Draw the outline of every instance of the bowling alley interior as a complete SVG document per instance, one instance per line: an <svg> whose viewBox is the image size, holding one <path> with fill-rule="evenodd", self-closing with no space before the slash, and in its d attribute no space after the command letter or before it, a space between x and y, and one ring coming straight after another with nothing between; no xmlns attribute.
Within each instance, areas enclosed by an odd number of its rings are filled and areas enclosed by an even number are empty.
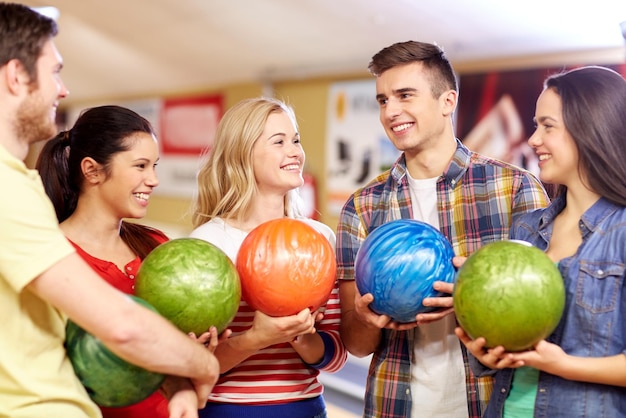
<svg viewBox="0 0 626 418"><path fill-rule="evenodd" d="M513 0L508 2L417 0L304 0L293 2L277 0L208 1L198 0L110 0L97 2L77 0L23 0L25 4L55 19L60 27L55 43L63 59L62 78L70 94L59 103L57 118L58 129L69 129L84 109L105 104L125 106L145 117L155 128L160 154L157 170L159 183L150 196L147 216L137 221L163 231L170 238L188 237L192 230L192 202L197 193L197 171L211 149L218 123L227 110L243 99L265 96L281 99L293 108L306 160L300 190L306 216L336 230L343 206L352 193L389 168L402 155L389 141L381 124L375 77L367 69L372 56L389 45L410 40L434 43L442 48L456 72L460 98L453 118L457 138L478 152L515 164L536 174L538 162L526 142L533 128L533 111L545 75L584 65L602 65L626 75L626 3L622 0L597 0L591 5L569 1ZM354 418L362 416L370 356L360 357L349 354L345 366L336 373L320 373L329 418ZM32 145L25 163L32 168L43 144Z"/></svg>

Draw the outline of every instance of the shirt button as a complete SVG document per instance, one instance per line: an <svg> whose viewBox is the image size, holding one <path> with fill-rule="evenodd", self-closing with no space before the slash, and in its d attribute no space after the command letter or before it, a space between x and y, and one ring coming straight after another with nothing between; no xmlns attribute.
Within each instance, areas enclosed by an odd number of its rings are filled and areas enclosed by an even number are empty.
<svg viewBox="0 0 626 418"><path fill-rule="evenodd" d="M501 393L506 393L506 389L504 388L502 388L501 391Z"/></svg>
<svg viewBox="0 0 626 418"><path fill-rule="evenodd" d="M604 275L604 271L600 269L597 271L597 275L601 276Z"/></svg>
<svg viewBox="0 0 626 418"><path fill-rule="evenodd" d="M134 275L130 275L128 276L130 279L134 279L136 277Z"/></svg>
<svg viewBox="0 0 626 418"><path fill-rule="evenodd" d="M130 268L132 267L128 266L125 268L129 271L132 269Z"/></svg>
<svg viewBox="0 0 626 418"><path fill-rule="evenodd" d="M410 390L408 389L406 389L406 393L407 395L410 394Z"/></svg>

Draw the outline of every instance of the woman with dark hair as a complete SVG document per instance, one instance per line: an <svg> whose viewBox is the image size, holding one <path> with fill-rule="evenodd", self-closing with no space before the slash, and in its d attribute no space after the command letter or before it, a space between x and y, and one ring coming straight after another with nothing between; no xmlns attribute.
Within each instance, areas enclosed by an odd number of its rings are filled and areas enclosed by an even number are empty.
<svg viewBox="0 0 626 418"><path fill-rule="evenodd" d="M552 335L536 344L532 350L516 353L506 353L502 346L485 350L483 337L472 341L458 328L457 333L474 356L483 364L493 369L501 369L495 375L496 386L484 417L626 417L626 227L626 82L622 76L607 68L591 66L576 69L549 77L537 101L535 117L537 128L528 142L538 156L541 181L559 186L557 196L548 208L520 216L512 225L511 238L527 241L541 249L558 265L566 287L566 303L563 317Z"/></svg>
<svg viewBox="0 0 626 418"><path fill-rule="evenodd" d="M120 174L112 172L119 155L138 158L130 162L125 167L129 174L136 174L137 184L126 197L118 202L107 202L119 212L128 212L121 216L111 216L111 226L119 230L119 235L127 248L142 259L154 247L167 239L163 233L142 225L122 221L122 218L141 218L145 216L151 192L158 184L155 168L159 157L155 135L149 122L132 110L117 106L102 106L89 109L81 114L72 129L62 132L46 143L37 161L37 168L43 179L46 192L53 203L59 221L63 229L68 229L83 216L93 222L98 211L85 210L92 206L108 211L100 205L99 199L106 196L101 191L118 192L113 184L119 177L122 182L129 182L126 172ZM94 230L92 223L88 229ZM95 243L102 241L101 237Z"/></svg>
<svg viewBox="0 0 626 418"><path fill-rule="evenodd" d="M139 219L145 216L152 191L158 184L155 168L160 157L153 129L148 121L133 111L119 106L100 106L84 111L70 130L61 133L47 143L39 156L37 164L46 192L53 203L61 229L79 254L101 277L119 290L129 294L134 294L134 279L143 258L155 247L168 239L161 231L135 223L125 222L124 218ZM170 401L169 412L167 399L158 391L145 400L129 407L109 408L101 407L104 418L143 417L154 417L187 416L181 414L197 414L197 399L192 390L180 390ZM184 387L185 382L178 378L169 378L163 387L169 393L175 387ZM200 340L206 341L209 335L203 335Z"/></svg>

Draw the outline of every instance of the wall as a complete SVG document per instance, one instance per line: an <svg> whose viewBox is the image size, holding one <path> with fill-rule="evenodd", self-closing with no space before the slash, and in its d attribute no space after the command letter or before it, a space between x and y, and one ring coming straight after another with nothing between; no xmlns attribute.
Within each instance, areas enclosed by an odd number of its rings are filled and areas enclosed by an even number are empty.
<svg viewBox="0 0 626 418"><path fill-rule="evenodd" d="M294 107L298 119L303 145L307 155L306 169L317 179L320 220L333 228L337 225L337 218L326 213L325 154L326 132L326 112L327 94L330 84L336 81L366 79L370 77L366 72L349 76L274 81L272 85L250 84L227 86L218 89L204 90L198 93L221 92L224 96L226 109L243 98L258 96L271 90L275 97L285 100ZM515 69L592 64L611 64L624 62L624 48L616 49L583 51L545 56L533 56L504 60L494 60L465 63L453 66L459 74L480 72L491 70ZM190 200L160 196L154 196L151 201L148 213L144 223L160 227L171 236L186 235L191 229L190 212Z"/></svg>
<svg viewBox="0 0 626 418"><path fill-rule="evenodd" d="M188 234L192 229L190 208L191 200L164 196L159 196L157 192L151 198L147 215L142 222L146 224L161 228L165 232L171 237L183 236ZM220 92L224 97L224 104L225 110L241 100L250 97L261 96L263 87L259 84L242 84L224 87L219 90L215 89L199 92L190 92L186 94L191 97L195 94L208 94Z"/></svg>
<svg viewBox="0 0 626 418"><path fill-rule="evenodd" d="M339 78L330 78L304 79L275 82L270 86L274 96L290 104L294 109L298 120L302 141L306 154L306 171L312 174L317 182L320 213L320 220L335 229L337 222L337 217L328 216L325 212L326 202L326 185L324 179L325 175L326 107L328 89L331 83L345 79L368 78L369 74L363 74ZM184 235L191 231L190 200L153 195L144 223L153 225L161 228L171 236ZM260 84L247 84L226 87L220 90L225 98L225 109L242 99L261 95L267 87ZM216 92L215 90L204 93Z"/></svg>

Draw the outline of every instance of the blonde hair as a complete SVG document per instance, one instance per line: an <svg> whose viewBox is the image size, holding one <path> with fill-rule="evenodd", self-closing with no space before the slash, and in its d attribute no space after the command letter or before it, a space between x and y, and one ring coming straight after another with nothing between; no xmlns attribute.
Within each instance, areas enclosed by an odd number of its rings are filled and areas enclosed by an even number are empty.
<svg viewBox="0 0 626 418"><path fill-rule="evenodd" d="M254 198L258 192L254 175L252 153L254 145L262 133L269 115L273 113L284 112L289 116L297 130L297 122L292 108L282 101L271 98L254 98L242 100L232 107L224 114L218 125L213 145L204 155L204 161L198 173L197 180L198 187L192 210L192 222L194 229L216 217L235 219L241 221L247 216ZM294 218L302 217L302 204L298 189L292 189L285 196L285 215Z"/></svg>

